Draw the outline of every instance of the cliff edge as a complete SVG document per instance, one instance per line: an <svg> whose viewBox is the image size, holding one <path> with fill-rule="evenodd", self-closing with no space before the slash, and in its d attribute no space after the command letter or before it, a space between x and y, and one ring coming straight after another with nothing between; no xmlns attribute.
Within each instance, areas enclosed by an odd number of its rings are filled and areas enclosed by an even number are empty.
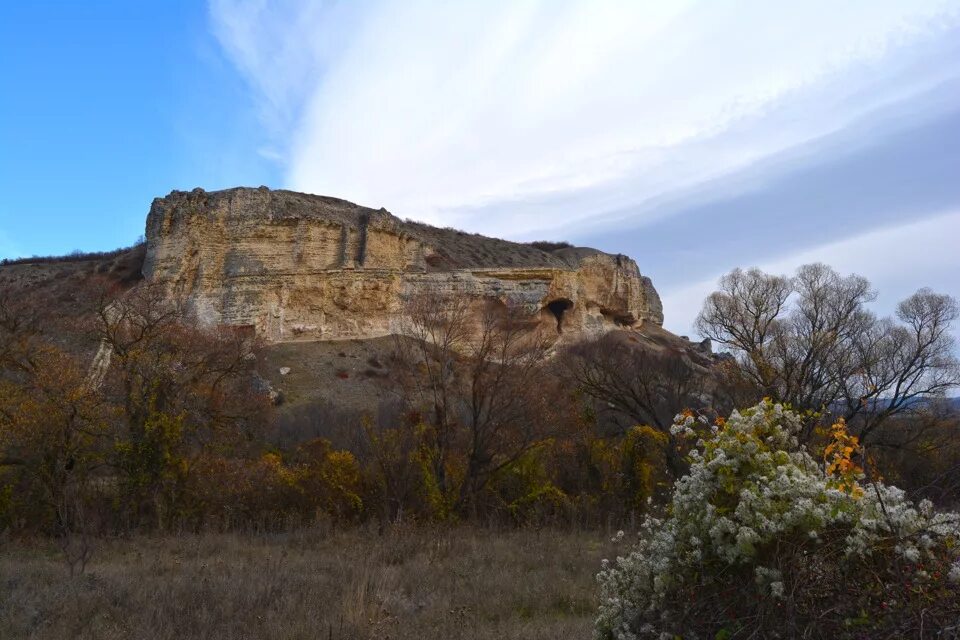
<svg viewBox="0 0 960 640"><path fill-rule="evenodd" d="M202 322L250 327L269 342L371 338L401 332L404 301L414 295L462 295L516 305L552 331L597 333L611 328L647 322L662 325L662 309L657 292L632 259L587 248L564 247L553 250L401 220L383 209L374 210L339 199L260 187L207 192L199 188L189 192L176 191L153 202L147 219L144 276L166 287L170 296L186 305Z"/></svg>

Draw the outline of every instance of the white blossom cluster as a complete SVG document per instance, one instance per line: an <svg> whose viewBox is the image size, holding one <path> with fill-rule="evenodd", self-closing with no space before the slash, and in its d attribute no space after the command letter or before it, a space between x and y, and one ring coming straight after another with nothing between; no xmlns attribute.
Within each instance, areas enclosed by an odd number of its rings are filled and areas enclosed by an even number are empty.
<svg viewBox="0 0 960 640"><path fill-rule="evenodd" d="M598 576L602 600L597 621L597 638L627 640L673 632L661 606L689 577L720 566L752 565L760 594L781 599L786 588L780 570L764 564L772 559L763 555L779 538L806 539L816 546L825 531L844 532L846 559L866 557L884 545L892 546L905 562L915 565L944 545L945 538L960 539L959 514L934 512L928 500L915 506L900 489L879 484L850 487L839 486L796 440L802 424L798 415L768 400L742 412L734 412L722 427L710 426L691 416L678 416L671 432L683 438L703 437L691 453L691 471L676 483L666 519L647 518L643 523L639 542L628 555L604 564ZM947 578L960 581L960 559Z"/></svg>

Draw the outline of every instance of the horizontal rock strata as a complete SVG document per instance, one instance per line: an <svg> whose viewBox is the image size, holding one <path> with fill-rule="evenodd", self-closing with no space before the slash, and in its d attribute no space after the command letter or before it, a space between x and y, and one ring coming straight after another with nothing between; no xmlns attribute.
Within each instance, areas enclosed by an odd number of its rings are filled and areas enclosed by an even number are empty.
<svg viewBox="0 0 960 640"><path fill-rule="evenodd" d="M176 192L154 201L147 220L144 276L167 287L170 296L186 305L204 323L249 326L268 341L325 340L377 337L403 331L405 301L416 295L463 295L479 301L492 299L519 307L549 330L564 332L599 332L618 326L631 326L644 321L663 324L659 295L631 258L583 248L559 248L549 252L533 246L400 220L383 209L375 210L333 198L263 188Z"/></svg>

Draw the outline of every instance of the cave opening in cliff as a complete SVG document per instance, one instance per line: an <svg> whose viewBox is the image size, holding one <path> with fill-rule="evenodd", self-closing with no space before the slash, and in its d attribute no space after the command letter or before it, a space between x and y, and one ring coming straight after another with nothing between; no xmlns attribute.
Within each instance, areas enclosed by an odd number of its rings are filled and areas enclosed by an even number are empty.
<svg viewBox="0 0 960 640"><path fill-rule="evenodd" d="M546 309L550 311L556 320L557 332L562 334L562 326L564 314L566 311L573 307L573 302L570 300L565 298L561 298L550 302L546 305Z"/></svg>

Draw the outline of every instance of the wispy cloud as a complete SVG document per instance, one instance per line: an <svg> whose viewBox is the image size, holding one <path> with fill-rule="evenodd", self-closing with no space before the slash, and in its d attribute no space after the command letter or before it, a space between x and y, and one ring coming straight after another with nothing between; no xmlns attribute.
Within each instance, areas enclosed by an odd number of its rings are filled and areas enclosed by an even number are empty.
<svg viewBox="0 0 960 640"><path fill-rule="evenodd" d="M956 180L960 159L960 104L941 112L960 91L960 83L953 82L904 105L898 105L813 142L766 159L763 163L638 207L637 217L650 218L640 226L621 223L617 229L584 230L579 237L583 243L633 255L670 301L666 306L667 325L686 334L690 309L698 307L703 298L690 283L714 282L719 274L739 266L775 263L784 256L811 254L828 255L837 241L866 236L878 229L903 228L905 235L891 260L898 265L901 282L884 271L872 276L882 292L909 279L912 287L937 286L960 298L960 281L922 268L935 248L942 245L943 237L907 236L905 232L931 229L908 224L960 209L960 181ZM888 256L880 246L875 251L861 241L856 254L828 259L849 264ZM948 250L936 254L950 266L943 273L960 274L960 253Z"/></svg>
<svg viewBox="0 0 960 640"><path fill-rule="evenodd" d="M875 284L881 284L874 307L881 314L891 314L898 302L911 294L923 284L960 297L960 288L956 280L960 261L956 254L956 239L960 237L960 211L955 211L914 222L882 228L760 263L747 263L739 266L758 266L766 272L792 275L800 265L823 261L844 274L855 273L865 276ZM716 288L722 271L709 277L672 291L663 300L665 313L674 329L681 333L692 332L693 323L704 299Z"/></svg>
<svg viewBox="0 0 960 640"><path fill-rule="evenodd" d="M269 138L269 152L285 169L286 187L343 197L404 216L517 239L565 236L634 255L668 297L667 324L683 330L695 284L736 265L770 263L773 255L820 255L840 239L881 242L872 230L934 216L960 200L944 169L958 156L907 142L916 130L934 141L940 132L924 125L956 127L960 104L960 7L948 0L856 0L849 2L638 2L588 1L312 3L212 0L210 10L215 35L251 85ZM761 209L783 202L783 216L811 216L805 229L780 219L766 225ZM897 150L910 150L908 178L895 190ZM699 252L689 239L732 250ZM929 156L931 178L919 179ZM921 252L920 242L903 245Z"/></svg>
<svg viewBox="0 0 960 640"><path fill-rule="evenodd" d="M265 119L287 150L289 187L340 195L407 215L477 228L490 225L472 214L498 202L549 200L551 195L595 193L572 211L535 211L513 222L515 232L546 228L631 204L633 200L700 181L830 130L890 93L854 102L850 97L876 77L893 55L945 29L955 17L944 2L756 3L659 2L377 3L352 11L339 4L216 1L210 7L217 36L260 95ZM826 100L814 117L797 118L775 131L751 132L749 124L783 101L803 101L806 93L823 93L826 85L842 92ZM613 193L602 187L640 180L628 193ZM741 134L715 146L701 144L732 130Z"/></svg>

